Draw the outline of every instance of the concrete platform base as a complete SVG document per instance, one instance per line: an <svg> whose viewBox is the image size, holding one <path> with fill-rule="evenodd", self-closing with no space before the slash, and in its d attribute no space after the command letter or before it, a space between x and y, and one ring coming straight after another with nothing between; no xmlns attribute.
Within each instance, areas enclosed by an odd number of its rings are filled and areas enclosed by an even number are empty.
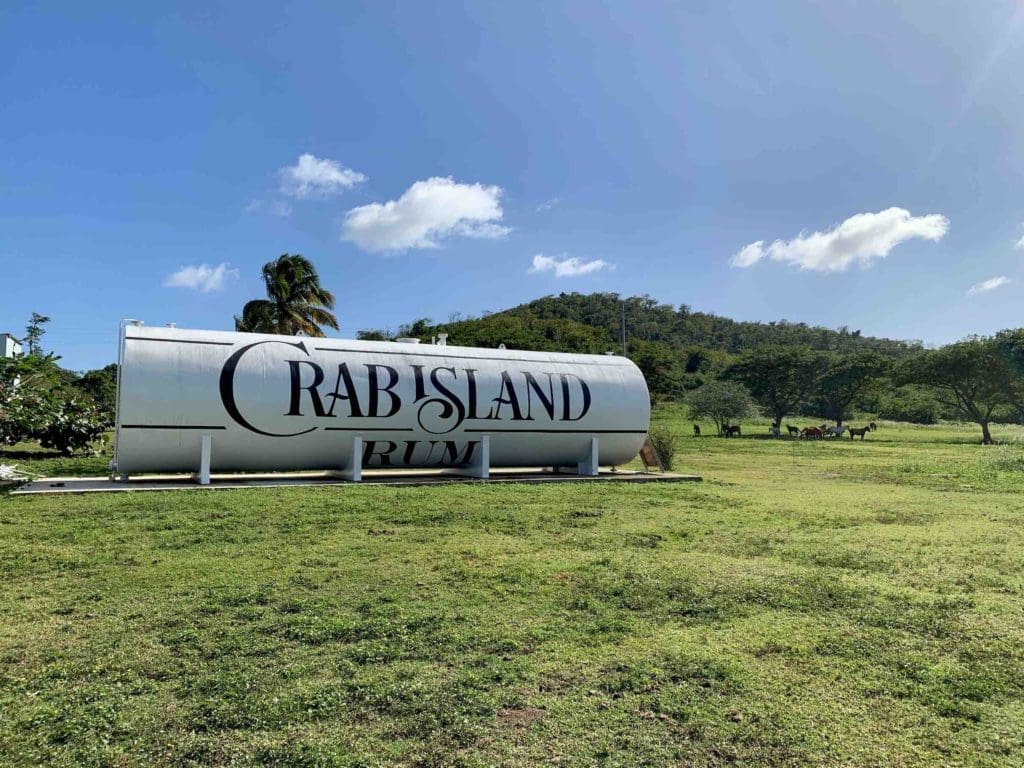
<svg viewBox="0 0 1024 768"><path fill-rule="evenodd" d="M356 485L329 472L255 473L212 475L210 485L199 485L191 475L149 475L134 477L126 481L92 477L59 477L38 479L11 492L12 496L17 495L181 490L195 490L334 485ZM488 479L479 479L443 470L392 470L368 469L362 471L362 480L358 485L368 486L387 485L417 486L462 483L630 482L674 482L701 481L699 476L670 473L651 473L636 471L602 471L596 476L581 475L537 469L492 469Z"/></svg>

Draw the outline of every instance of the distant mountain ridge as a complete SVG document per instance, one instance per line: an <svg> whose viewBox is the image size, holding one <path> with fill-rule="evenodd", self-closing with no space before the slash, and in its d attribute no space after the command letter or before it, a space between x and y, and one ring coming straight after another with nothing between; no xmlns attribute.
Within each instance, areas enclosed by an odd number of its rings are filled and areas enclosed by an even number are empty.
<svg viewBox="0 0 1024 768"><path fill-rule="evenodd" d="M469 346L493 346L504 342L508 347L587 352L618 351L621 347L620 331L624 304L627 342L662 342L680 349L695 346L731 355L765 344L803 344L819 350L841 352L872 350L894 356L901 356L922 348L921 342L865 336L858 330L833 329L782 320L765 323L740 321L709 313L692 311L686 304L677 308L646 296L636 296L623 299L616 293L583 294L574 292L546 296L521 305L479 317L456 317L444 324L420 320L403 327L402 334L425 336L447 331L451 343Z"/></svg>
<svg viewBox="0 0 1024 768"><path fill-rule="evenodd" d="M608 352L621 353L621 325L625 310L627 353L644 371L653 392L668 396L699 385L704 378L746 350L767 345L805 345L817 350L842 353L871 350L897 359L922 348L921 342L863 336L859 330L833 329L782 320L768 323L738 321L709 313L692 311L689 307L664 304L646 295L623 298L614 293L572 293L546 296L505 310L469 318L455 316L446 323L437 323L424 318L402 326L398 335L419 337L427 340L439 333L447 333L449 343L462 346L498 347L602 354ZM360 338L388 338L386 331L370 330L359 332Z"/></svg>

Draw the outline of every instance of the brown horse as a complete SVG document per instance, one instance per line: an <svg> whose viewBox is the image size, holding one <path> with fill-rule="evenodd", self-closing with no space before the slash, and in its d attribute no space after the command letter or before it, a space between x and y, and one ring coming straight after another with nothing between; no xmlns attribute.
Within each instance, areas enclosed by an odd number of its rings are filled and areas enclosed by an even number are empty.
<svg viewBox="0 0 1024 768"><path fill-rule="evenodd" d="M852 441L854 438L854 436L860 436L863 442L866 434L870 431L870 427L867 426L862 428L850 428L849 431Z"/></svg>
<svg viewBox="0 0 1024 768"><path fill-rule="evenodd" d="M701 435L701 430L699 425L694 423L693 428L693 433L695 437L700 437Z"/></svg>
<svg viewBox="0 0 1024 768"><path fill-rule="evenodd" d="M806 439L823 439L823 431L818 427L808 427L801 430L801 435Z"/></svg>
<svg viewBox="0 0 1024 768"><path fill-rule="evenodd" d="M878 426L874 421L870 422L868 426L872 432L877 430Z"/></svg>

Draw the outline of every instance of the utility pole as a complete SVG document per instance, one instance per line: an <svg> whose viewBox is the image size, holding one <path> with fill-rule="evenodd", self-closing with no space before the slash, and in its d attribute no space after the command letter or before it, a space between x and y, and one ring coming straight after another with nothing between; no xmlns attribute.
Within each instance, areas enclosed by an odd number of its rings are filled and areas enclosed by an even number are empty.
<svg viewBox="0 0 1024 768"><path fill-rule="evenodd" d="M623 357L627 357L626 330L626 317L625 312L626 306L624 300L621 300L621 333L622 353Z"/></svg>

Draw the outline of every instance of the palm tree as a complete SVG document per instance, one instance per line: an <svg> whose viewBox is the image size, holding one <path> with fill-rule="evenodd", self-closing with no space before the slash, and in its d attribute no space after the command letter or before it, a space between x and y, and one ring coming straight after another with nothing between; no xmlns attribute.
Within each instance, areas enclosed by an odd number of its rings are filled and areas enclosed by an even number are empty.
<svg viewBox="0 0 1024 768"><path fill-rule="evenodd" d="M298 254L286 254L264 265L262 271L268 298L252 300L246 303L240 316L235 316L236 331L290 335L325 336L320 326L326 326L338 331L339 326L337 319L331 311L335 305L334 295L322 287L316 269L308 259Z"/></svg>

